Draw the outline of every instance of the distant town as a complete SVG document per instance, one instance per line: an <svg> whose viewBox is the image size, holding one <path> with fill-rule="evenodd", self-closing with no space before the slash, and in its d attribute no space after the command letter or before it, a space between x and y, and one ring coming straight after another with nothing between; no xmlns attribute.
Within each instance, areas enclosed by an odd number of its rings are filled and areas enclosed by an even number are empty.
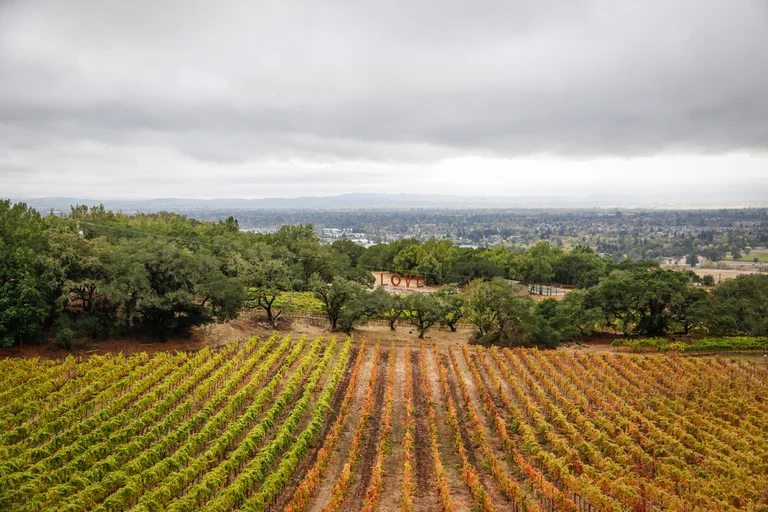
<svg viewBox="0 0 768 512"><path fill-rule="evenodd" d="M322 243L330 244L338 240L350 240L364 247L410 238L423 241L433 238L451 240L455 246L468 248L489 247L523 248L543 239L565 249L580 245L592 247L598 254L610 257L617 261L627 258L635 260L652 259L668 265L741 267L750 266L761 268L768 263L768 208L695 210L518 209L457 210L441 209L376 210L346 210L342 211L312 210L188 211L186 215L203 220L215 220L235 215L243 231L273 233L285 224L312 224Z"/></svg>

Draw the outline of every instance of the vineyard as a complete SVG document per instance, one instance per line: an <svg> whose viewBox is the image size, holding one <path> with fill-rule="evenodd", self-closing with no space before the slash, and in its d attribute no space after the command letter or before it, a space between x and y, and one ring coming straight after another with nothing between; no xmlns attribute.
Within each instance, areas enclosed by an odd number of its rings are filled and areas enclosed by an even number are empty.
<svg viewBox="0 0 768 512"><path fill-rule="evenodd" d="M0 360L0 510L117 511L273 510L330 512L343 510L620 511L768 510L768 371L761 365L742 360L656 355L598 354L407 342L388 343L289 336L263 338L195 352L105 356L57 361Z"/></svg>

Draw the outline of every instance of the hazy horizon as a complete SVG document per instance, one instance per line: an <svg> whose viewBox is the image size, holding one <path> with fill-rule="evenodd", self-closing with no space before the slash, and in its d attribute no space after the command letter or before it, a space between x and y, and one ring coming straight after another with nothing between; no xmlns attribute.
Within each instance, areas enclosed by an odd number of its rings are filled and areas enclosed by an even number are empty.
<svg viewBox="0 0 768 512"><path fill-rule="evenodd" d="M431 208L446 210L555 210L559 209L580 210L602 209L645 210L693 210L763 208L768 207L768 194L763 192L746 199L725 195L688 197L671 194L655 196L620 196L609 194L594 194L586 196L471 196L428 194L382 194L352 193L337 195L258 198L184 198L174 197L158 198L58 197L16 197L12 201L23 201L40 211L52 210L63 212L76 205L96 206L102 204L109 210L133 212L213 210L226 211L276 210L369 210L392 211Z"/></svg>

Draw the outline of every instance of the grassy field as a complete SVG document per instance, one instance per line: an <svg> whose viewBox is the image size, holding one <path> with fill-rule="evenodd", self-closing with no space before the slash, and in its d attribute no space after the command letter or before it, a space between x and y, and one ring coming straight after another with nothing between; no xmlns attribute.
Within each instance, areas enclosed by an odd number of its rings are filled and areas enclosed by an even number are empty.
<svg viewBox="0 0 768 512"><path fill-rule="evenodd" d="M715 280L716 283L721 282L722 280L735 278L741 275L746 275L758 273L757 269L749 268L744 270L735 268L724 269L712 268L705 268L695 267L695 268L684 266L679 266L675 267L664 267L666 268L670 268L681 271L692 271L702 277L710 274Z"/></svg>
<svg viewBox="0 0 768 512"><path fill-rule="evenodd" d="M744 262L753 262L756 257L760 263L768 263L768 249L762 249L760 250L753 250L748 254L742 253L742 258L737 261ZM732 255L728 254L725 260L734 261Z"/></svg>
<svg viewBox="0 0 768 512"><path fill-rule="evenodd" d="M765 510L768 506L768 400L768 371L749 362L730 359L626 355L556 351L484 349L459 343L380 342L303 336L277 335L190 352L105 356L42 362L35 359L0 359L0 426L0 510L290 510Z"/></svg>

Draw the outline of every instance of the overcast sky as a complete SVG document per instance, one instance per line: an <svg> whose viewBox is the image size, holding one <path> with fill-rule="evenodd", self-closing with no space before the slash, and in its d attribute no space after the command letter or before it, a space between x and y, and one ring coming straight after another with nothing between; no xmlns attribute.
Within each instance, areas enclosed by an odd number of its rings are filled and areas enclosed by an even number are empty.
<svg viewBox="0 0 768 512"><path fill-rule="evenodd" d="M644 0L483 1L307 0L191 2L187 0L0 0L0 197L78 196L95 198L212 197L288 197L356 192L406 192L478 195L584 195L594 193L714 192L721 190L768 191L768 3L764 0Z"/></svg>

